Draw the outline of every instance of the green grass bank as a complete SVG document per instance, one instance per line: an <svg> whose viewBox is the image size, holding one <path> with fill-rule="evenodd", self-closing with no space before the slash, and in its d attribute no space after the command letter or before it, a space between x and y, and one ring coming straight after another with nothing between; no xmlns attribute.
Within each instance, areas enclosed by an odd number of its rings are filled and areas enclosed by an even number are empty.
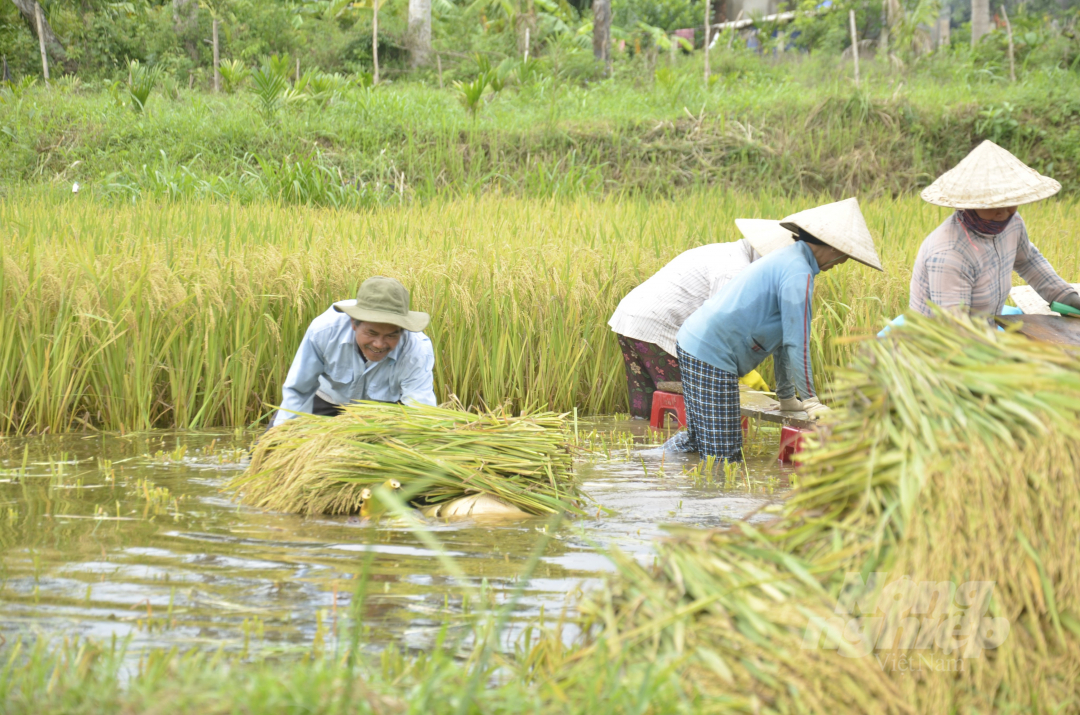
<svg viewBox="0 0 1080 715"><path fill-rule="evenodd" d="M1035 65L1013 85L991 70L942 54L902 72L879 60L863 60L861 88L854 87L850 63L824 56L764 59L747 52L719 51L713 56L713 81L705 87L698 55L598 81L585 81L558 71L514 72L497 95L489 88L474 119L464 110L458 89L433 82L409 81L367 89L340 83L318 93L309 88L280 99L270 111L253 87L226 96L184 89L152 92L143 111L134 111L126 89L74 82L3 92L0 104L0 183L6 188L43 185L70 192L74 181L100 196L122 199L207 198L360 207L450 195L495 193L539 197L632 193L667 198L705 187L785 194L892 196L919 190L986 137L1000 143L1074 193L1080 185L1080 71Z"/></svg>

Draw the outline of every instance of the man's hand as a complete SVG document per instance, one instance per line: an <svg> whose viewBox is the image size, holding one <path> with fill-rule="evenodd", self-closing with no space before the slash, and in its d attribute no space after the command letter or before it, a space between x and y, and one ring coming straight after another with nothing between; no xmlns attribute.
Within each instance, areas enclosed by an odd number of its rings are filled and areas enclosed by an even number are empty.
<svg viewBox="0 0 1080 715"><path fill-rule="evenodd" d="M1080 310L1080 293L1073 291L1060 298L1058 302L1069 306L1078 310Z"/></svg>
<svg viewBox="0 0 1080 715"><path fill-rule="evenodd" d="M803 401L803 407L812 421L817 421L828 416L832 411L829 407L821 403L818 398L814 397Z"/></svg>
<svg viewBox="0 0 1080 715"><path fill-rule="evenodd" d="M804 411L805 409L804 404L797 397L793 397L789 398L780 398L780 410L785 412Z"/></svg>

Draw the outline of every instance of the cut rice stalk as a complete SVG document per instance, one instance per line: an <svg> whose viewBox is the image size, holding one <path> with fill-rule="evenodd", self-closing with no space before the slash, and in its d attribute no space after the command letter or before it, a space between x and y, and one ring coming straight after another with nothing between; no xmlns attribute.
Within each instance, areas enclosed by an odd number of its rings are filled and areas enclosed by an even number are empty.
<svg viewBox="0 0 1080 715"><path fill-rule="evenodd" d="M270 510L309 514L357 513L362 505L362 490L397 478L416 507L425 507L468 495L487 494L532 515L567 511L580 514L581 494L573 473L573 456L566 416L553 413L513 416L504 412L472 413L446 408L375 403L355 403L333 418L302 415L269 431L254 446L249 468L229 485L242 503Z"/></svg>

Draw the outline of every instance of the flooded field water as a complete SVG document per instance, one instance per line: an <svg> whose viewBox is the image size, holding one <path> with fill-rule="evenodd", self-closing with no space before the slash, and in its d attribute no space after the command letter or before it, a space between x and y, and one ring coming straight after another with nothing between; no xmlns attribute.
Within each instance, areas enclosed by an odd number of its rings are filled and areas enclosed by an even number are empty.
<svg viewBox="0 0 1080 715"><path fill-rule="evenodd" d="M466 583L450 575L429 543L403 523L389 519L367 526L347 517L303 517L239 508L222 489L240 469L254 433L210 431L50 436L0 439L0 643L43 637L131 638L132 645L270 651L305 650L334 632L362 577L367 582L361 614L367 643L375 647L391 642L407 648L427 648L444 626L464 625L474 615L506 602L549 524L543 517L503 525L427 522L425 527L466 576ZM748 448L747 471L707 481L684 474L697 463L695 455L664 456L644 422L608 422L594 426L611 445L605 454L578 464L591 503L591 518L566 520L553 533L512 614L508 643L523 625L571 611L576 598L614 568L604 551L612 546L648 562L665 524L716 526L754 512L786 489L788 472L776 463L777 432L758 432Z"/></svg>

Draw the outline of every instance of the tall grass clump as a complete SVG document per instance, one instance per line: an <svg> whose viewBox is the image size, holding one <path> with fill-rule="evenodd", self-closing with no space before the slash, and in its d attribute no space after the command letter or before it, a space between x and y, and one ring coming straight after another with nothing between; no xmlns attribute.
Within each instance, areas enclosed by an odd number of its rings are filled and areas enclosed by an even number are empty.
<svg viewBox="0 0 1080 715"><path fill-rule="evenodd" d="M413 306L433 315L428 332L435 349L435 388L440 402L455 396L467 407L506 404L510 410L607 413L626 411L624 367L607 320L623 296L682 251L705 243L738 239L735 217L781 217L824 199L715 191L693 194L677 202L622 198L545 201L491 196L361 212L264 204L249 206L207 202L153 203L112 206L32 194L0 200L0 411L0 431L33 432L94 428L122 430L248 425L265 418L280 401L282 382L307 325L334 301L354 296L359 283L373 274L397 277L412 291ZM821 387L829 386L828 368L849 361L853 347L832 338L873 333L906 307L911 265L920 242L947 214L914 198L864 202L863 209L887 270L884 274L849 265L818 277L811 358ZM1023 207L1021 212L1037 245L1066 279L1078 280L1080 260L1068 227L1080 222L1078 206L1060 199Z"/></svg>
<svg viewBox="0 0 1080 715"><path fill-rule="evenodd" d="M680 659L687 687L727 701L732 711L986 712L1025 708L1033 702L1048 710L1075 710L1076 663L1080 661L1080 394L1080 365L1069 351L960 319L915 319L892 340L870 343L838 378L833 397L842 410L830 436L810 452L797 487L769 521L710 531L685 531L662 547L658 567L650 570L627 559L607 595L594 598L586 608L598 626L596 648L651 660ZM913 669L888 667L897 658L911 658Z"/></svg>
<svg viewBox="0 0 1080 715"><path fill-rule="evenodd" d="M569 434L564 416L543 413L519 417L497 412L478 414L436 407L358 403L334 418L301 416L273 428L255 444L247 471L229 486L239 493L241 503L272 510L304 514L350 514L360 512L364 488L374 490L389 479L397 479L415 507L432 506L469 494L488 494L531 514L550 514L568 510L577 512L578 491L574 478Z"/></svg>

